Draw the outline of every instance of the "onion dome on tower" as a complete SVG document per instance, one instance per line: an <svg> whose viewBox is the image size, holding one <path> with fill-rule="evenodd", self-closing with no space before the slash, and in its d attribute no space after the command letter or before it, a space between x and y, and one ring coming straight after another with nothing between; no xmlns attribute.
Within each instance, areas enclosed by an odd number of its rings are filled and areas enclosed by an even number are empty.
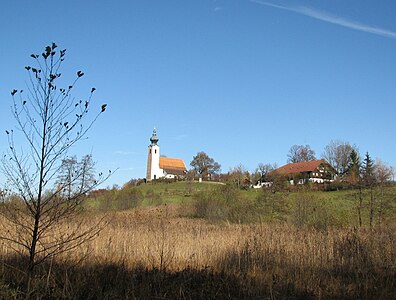
<svg viewBox="0 0 396 300"><path fill-rule="evenodd" d="M157 144L159 140L157 136L156 128L154 128L153 133L150 139L151 143L151 145L157 145Z"/></svg>

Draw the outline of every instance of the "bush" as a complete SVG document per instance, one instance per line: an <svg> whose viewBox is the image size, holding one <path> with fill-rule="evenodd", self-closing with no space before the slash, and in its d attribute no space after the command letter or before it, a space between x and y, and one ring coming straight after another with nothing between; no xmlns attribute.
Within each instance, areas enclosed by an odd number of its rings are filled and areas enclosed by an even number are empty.
<svg viewBox="0 0 396 300"><path fill-rule="evenodd" d="M148 189L145 195L146 204L151 205L159 205L163 204L163 202L160 195L161 194L155 193L153 189Z"/></svg>
<svg viewBox="0 0 396 300"><path fill-rule="evenodd" d="M204 191L196 194L193 196L192 207L192 216L206 219L212 222L220 222L225 221L233 223L248 223L259 219L256 212L254 203L247 199L241 191L230 185L225 185L218 189L208 191Z"/></svg>
<svg viewBox="0 0 396 300"><path fill-rule="evenodd" d="M140 205L142 201L143 197L142 192L134 188L126 188L118 191L117 192L115 198L115 208L119 210L124 210L134 208Z"/></svg>
<svg viewBox="0 0 396 300"><path fill-rule="evenodd" d="M292 213L292 223L298 227L308 226L318 230L326 230L330 227L337 227L341 225L343 216L338 214L336 209L332 203L321 197L316 194L314 195L310 193L300 192L296 196Z"/></svg>
<svg viewBox="0 0 396 300"><path fill-rule="evenodd" d="M256 198L257 211L261 214L261 216L264 220L275 221L286 221L289 210L289 206L287 200L287 194L281 193L275 193L268 190L263 189Z"/></svg>
<svg viewBox="0 0 396 300"><path fill-rule="evenodd" d="M124 187L124 188L120 190L114 189L106 191L94 199L99 202L99 209L103 211L114 210L125 210L137 207L142 203L143 199L143 195L141 191L135 188L128 187Z"/></svg>

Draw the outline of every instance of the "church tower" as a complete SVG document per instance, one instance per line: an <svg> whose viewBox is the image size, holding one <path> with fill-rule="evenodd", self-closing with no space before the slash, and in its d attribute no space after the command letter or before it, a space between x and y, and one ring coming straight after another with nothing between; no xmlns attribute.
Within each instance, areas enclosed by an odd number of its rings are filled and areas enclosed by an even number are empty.
<svg viewBox="0 0 396 300"><path fill-rule="evenodd" d="M148 181L154 180L160 178L164 176L163 171L160 167L160 149L157 143L158 143L159 140L157 136L156 130L154 127L153 133L150 139L151 144L149 145L148 150L147 170L146 179Z"/></svg>

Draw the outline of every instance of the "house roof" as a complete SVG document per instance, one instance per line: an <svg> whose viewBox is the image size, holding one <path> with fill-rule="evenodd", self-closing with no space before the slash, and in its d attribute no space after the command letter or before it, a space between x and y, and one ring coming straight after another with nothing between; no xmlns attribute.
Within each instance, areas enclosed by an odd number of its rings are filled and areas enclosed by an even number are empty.
<svg viewBox="0 0 396 300"><path fill-rule="evenodd" d="M281 174L302 173L307 172L311 172L315 170L322 164L329 164L324 160L314 160L312 161L305 162L291 163L287 164L275 170L275 172L281 173Z"/></svg>
<svg viewBox="0 0 396 300"><path fill-rule="evenodd" d="M164 170L169 174L180 175L184 174L187 170L184 161L181 159L172 158L164 157L160 157L159 162L159 167Z"/></svg>

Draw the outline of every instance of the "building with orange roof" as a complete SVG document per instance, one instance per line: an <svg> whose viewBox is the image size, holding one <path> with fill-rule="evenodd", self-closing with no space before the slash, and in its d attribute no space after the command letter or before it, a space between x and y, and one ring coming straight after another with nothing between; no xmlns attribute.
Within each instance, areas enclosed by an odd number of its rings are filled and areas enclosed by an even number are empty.
<svg viewBox="0 0 396 300"><path fill-rule="evenodd" d="M184 177L187 171L184 161L181 159L164 157L160 155L160 148L158 144L159 140L157 136L156 130L154 127L153 133L150 139L151 144L149 145L148 150L147 170L146 179L148 181L164 178L171 179L180 177Z"/></svg>
<svg viewBox="0 0 396 300"><path fill-rule="evenodd" d="M302 184L307 182L320 183L329 182L334 181L335 175L336 173L333 167L326 161L322 159L323 160L316 160L304 162L292 163L287 164L273 171L278 174L286 176L289 180L291 184L297 183L298 184Z"/></svg>

